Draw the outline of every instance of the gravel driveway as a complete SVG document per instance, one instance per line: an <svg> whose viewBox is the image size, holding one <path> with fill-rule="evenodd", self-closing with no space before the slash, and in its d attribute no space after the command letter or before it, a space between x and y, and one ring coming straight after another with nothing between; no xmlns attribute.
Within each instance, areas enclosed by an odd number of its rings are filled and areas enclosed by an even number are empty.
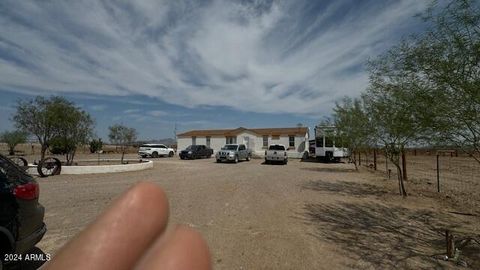
<svg viewBox="0 0 480 270"><path fill-rule="evenodd" d="M286 165L263 165L261 160L256 159L238 164L216 164L213 159L192 160L184 161L176 157L155 159L154 169L137 172L102 175L56 176L39 180L41 187L41 202L46 208L47 234L38 246L45 252L54 254L60 247L88 224L117 196L137 181L151 181L160 185L168 194L171 207L171 222L188 224L201 232L210 246L213 263L216 269L338 269L347 268L384 269L400 267L450 267L449 263L439 262L427 254L441 253L442 236L436 234L436 230L447 224L459 225L466 231L478 229L478 217L458 217L446 214L443 207L430 198L412 196L405 200L396 195L395 182L387 182L377 175L367 172L359 173L353 171L353 164L325 164L292 160ZM475 219L471 226L463 219Z"/></svg>

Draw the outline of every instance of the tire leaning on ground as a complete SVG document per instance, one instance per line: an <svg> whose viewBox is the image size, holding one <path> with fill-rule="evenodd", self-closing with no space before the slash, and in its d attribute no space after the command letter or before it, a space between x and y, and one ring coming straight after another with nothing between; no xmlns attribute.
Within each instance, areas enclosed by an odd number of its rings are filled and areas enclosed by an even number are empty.
<svg viewBox="0 0 480 270"><path fill-rule="evenodd" d="M173 151L170 151L168 156L171 157L173 157L174 153Z"/></svg>
<svg viewBox="0 0 480 270"><path fill-rule="evenodd" d="M37 166L37 171L40 176L43 177L58 175L61 173L61 163L59 159L53 157L49 157L40 162Z"/></svg>
<svg viewBox="0 0 480 270"><path fill-rule="evenodd" d="M246 161L250 161L251 158L248 154L246 160Z"/></svg>
<svg viewBox="0 0 480 270"><path fill-rule="evenodd" d="M22 157L13 157L9 159L14 162L18 166L23 168L28 166L28 163L26 159Z"/></svg>
<svg viewBox="0 0 480 270"><path fill-rule="evenodd" d="M153 158L158 158L159 157L158 152L153 152L152 155Z"/></svg>
<svg viewBox="0 0 480 270"><path fill-rule="evenodd" d="M238 156L235 156L234 163L238 163L239 161Z"/></svg>

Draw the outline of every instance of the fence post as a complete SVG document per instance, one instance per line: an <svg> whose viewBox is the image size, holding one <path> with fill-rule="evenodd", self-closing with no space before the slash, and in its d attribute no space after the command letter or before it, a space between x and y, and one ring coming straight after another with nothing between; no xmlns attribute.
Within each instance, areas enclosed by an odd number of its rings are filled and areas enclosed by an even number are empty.
<svg viewBox="0 0 480 270"><path fill-rule="evenodd" d="M404 181L408 181L407 173L406 158L405 151L406 150L402 149L402 165L403 175L403 179Z"/></svg>
<svg viewBox="0 0 480 270"><path fill-rule="evenodd" d="M440 192L440 175L439 160L439 155L437 152L436 159L436 163L437 167L436 165L437 175L437 192Z"/></svg>
<svg viewBox="0 0 480 270"><path fill-rule="evenodd" d="M447 253L448 259L449 259L453 258L455 254L454 255L455 250L454 239L453 234L447 229L445 233L446 237L446 243Z"/></svg>
<svg viewBox="0 0 480 270"><path fill-rule="evenodd" d="M386 154L385 153L385 157L386 169L386 173L389 174L388 163L388 158ZM390 177L389 178L390 180Z"/></svg>
<svg viewBox="0 0 480 270"><path fill-rule="evenodd" d="M376 147L375 149L374 147L373 152L374 157L373 155L374 162L373 160L374 164L374 169L376 172L377 168L377 158L376 153L377 155L376 151Z"/></svg>

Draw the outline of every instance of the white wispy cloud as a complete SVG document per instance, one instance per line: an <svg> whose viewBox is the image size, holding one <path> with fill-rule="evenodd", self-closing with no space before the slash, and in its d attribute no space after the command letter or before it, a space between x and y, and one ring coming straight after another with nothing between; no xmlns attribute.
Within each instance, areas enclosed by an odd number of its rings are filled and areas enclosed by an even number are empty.
<svg viewBox="0 0 480 270"><path fill-rule="evenodd" d="M367 85L367 76L361 68L367 58L384 51L412 19L412 15L424 9L428 1L407 0L391 1L366 1L357 8L347 9L348 4L356 1L339 0L325 5L312 13L309 7L314 1L246 1L242 2L220 1L204 2L143 0L139 1L59 1L49 4L39 1L4 0L0 5L0 87L27 93L72 93L92 95L144 95L187 107L208 106L225 106L251 112L317 114L328 111L335 100L344 95L357 95ZM162 116L163 111L150 111L149 116Z"/></svg>
<svg viewBox="0 0 480 270"><path fill-rule="evenodd" d="M97 112L104 111L106 109L107 109L108 106L104 104L100 104L98 105L93 105L89 106L89 110L90 109L94 111L99 111Z"/></svg>
<svg viewBox="0 0 480 270"><path fill-rule="evenodd" d="M168 114L167 112L159 110L151 110L153 111L148 111L147 114L154 117L158 117L167 116Z"/></svg>
<svg viewBox="0 0 480 270"><path fill-rule="evenodd" d="M124 110L123 113L128 114L133 114L137 113L141 111L140 109L126 109L128 110Z"/></svg>

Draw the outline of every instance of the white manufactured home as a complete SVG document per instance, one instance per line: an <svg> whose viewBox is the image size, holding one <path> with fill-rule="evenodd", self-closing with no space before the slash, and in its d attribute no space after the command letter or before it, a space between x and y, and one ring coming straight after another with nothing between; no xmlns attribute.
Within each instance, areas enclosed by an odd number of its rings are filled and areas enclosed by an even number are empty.
<svg viewBox="0 0 480 270"><path fill-rule="evenodd" d="M270 144L284 144L288 150L288 156L294 158L301 158L306 150L308 152L309 135L309 131L308 127L278 128L246 128L240 127L235 129L200 130L193 130L186 132L177 135L177 144L178 150L182 150L191 145L206 145L211 148L216 152L220 150L225 144L244 144L257 155L263 156L265 151Z"/></svg>

